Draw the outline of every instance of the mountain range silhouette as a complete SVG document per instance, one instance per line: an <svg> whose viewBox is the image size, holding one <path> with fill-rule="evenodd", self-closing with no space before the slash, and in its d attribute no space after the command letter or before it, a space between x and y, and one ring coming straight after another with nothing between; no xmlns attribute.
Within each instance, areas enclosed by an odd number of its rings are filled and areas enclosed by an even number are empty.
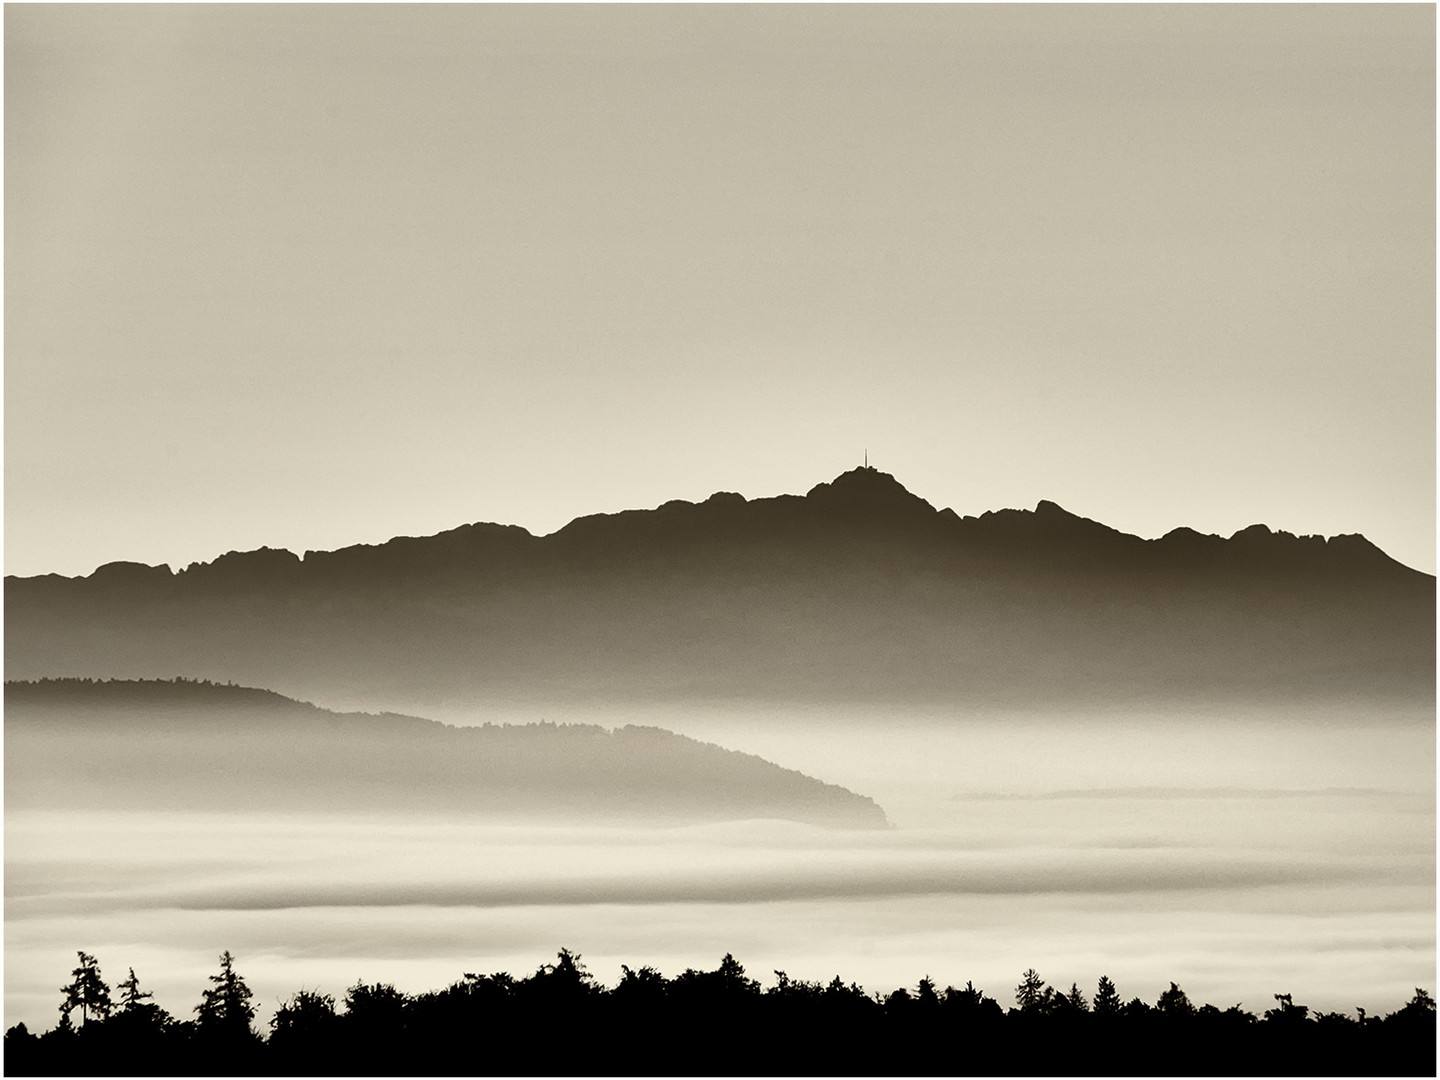
<svg viewBox="0 0 1440 1080"><path fill-rule="evenodd" d="M417 705L433 702L708 700L1097 703L1192 699L1350 698L1434 702L1435 579L1395 562L1361 535L1298 536L1257 524L1224 539L1182 527L1149 541L1071 513L1052 502L967 516L935 507L874 467L860 467L798 495L753 499L722 491L705 500L581 517L546 537L509 524L475 523L430 536L297 555L270 548L226 554L181 570L113 562L84 577L6 577L6 676L158 677L174 673L269 686L308 696Z"/></svg>

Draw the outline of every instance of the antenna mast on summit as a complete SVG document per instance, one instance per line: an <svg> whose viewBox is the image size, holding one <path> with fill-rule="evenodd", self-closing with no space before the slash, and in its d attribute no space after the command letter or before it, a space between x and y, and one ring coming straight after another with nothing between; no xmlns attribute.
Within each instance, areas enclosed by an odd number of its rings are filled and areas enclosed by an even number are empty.
<svg viewBox="0 0 1440 1080"><path fill-rule="evenodd" d="M864 451L864 466L868 469L868 447Z"/></svg>

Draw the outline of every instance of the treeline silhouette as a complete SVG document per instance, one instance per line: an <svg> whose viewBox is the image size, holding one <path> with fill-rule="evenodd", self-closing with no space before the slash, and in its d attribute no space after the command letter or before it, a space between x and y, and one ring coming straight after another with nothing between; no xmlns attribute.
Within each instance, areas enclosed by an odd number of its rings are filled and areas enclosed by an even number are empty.
<svg viewBox="0 0 1440 1080"><path fill-rule="evenodd" d="M882 996L836 977L827 984L791 979L782 971L766 990L728 953L714 971L687 970L671 979L648 967L625 967L617 986L603 987L568 949L528 977L471 973L441 990L409 996L389 984L356 982L340 1000L317 990L300 990L277 1008L265 1036L255 1030L253 996L227 950L190 1020L175 1019L141 989L133 968L112 993L93 956L82 952L63 993L58 1026L36 1037L22 1022L5 1032L6 1075L432 1075L440 1074L801 1075L973 1074L992 1075L1435 1075L1436 1003L1424 989L1390 1015L1315 1013L1283 993L1261 1017L1236 1007L1195 1006L1173 981L1155 1003L1123 999L1110 979L1101 976L1092 1001L1076 985L1057 992L1032 969L1025 972L1009 1009L973 986L939 988L928 978Z"/></svg>

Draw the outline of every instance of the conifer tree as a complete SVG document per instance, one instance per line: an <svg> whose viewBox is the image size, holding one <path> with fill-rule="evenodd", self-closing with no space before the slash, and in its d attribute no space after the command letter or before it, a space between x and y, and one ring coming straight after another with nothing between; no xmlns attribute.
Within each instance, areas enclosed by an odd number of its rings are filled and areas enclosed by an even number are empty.
<svg viewBox="0 0 1440 1080"><path fill-rule="evenodd" d="M917 990L917 1000L922 1007L929 1009L939 1005L939 998L936 992L935 983L927 974L920 980Z"/></svg>
<svg viewBox="0 0 1440 1080"><path fill-rule="evenodd" d="M72 971L72 982L59 989L66 995L60 1007L62 1023L69 1022L73 1009L80 1008L82 1026L92 1018L102 1020L108 1018L112 1009L109 987L103 982L95 957L81 951L77 953L81 965Z"/></svg>
<svg viewBox="0 0 1440 1080"><path fill-rule="evenodd" d="M1036 971L1032 968L1025 971L1022 977L1022 982L1017 986L1016 993L1017 1005L1022 1012L1029 1012L1038 1010L1044 1000L1046 985Z"/></svg>
<svg viewBox="0 0 1440 1080"><path fill-rule="evenodd" d="M220 957L221 969L217 975L208 976L215 986L203 992L202 1001L196 1008L198 1026L202 1032L234 1038L249 1038L252 1034L250 1024L254 1016L254 1009L250 1002L252 993L241 977L234 970L232 956L227 949Z"/></svg>
<svg viewBox="0 0 1440 1080"><path fill-rule="evenodd" d="M119 1008L115 1015L128 1030L135 1031L141 1029L162 1029L173 1021L171 1016L152 1000L153 993L141 990L133 966L127 978L119 983L120 1001Z"/></svg>
<svg viewBox="0 0 1440 1080"><path fill-rule="evenodd" d="M1094 1014L1112 1016L1120 1014L1122 1003L1114 984L1107 976L1102 975L1099 979L1093 1005Z"/></svg>
<svg viewBox="0 0 1440 1080"><path fill-rule="evenodd" d="M120 1008L122 1012L132 1012L149 999L153 998L153 993L146 991L141 991L133 967L130 967L127 979L121 981L116 988L120 991Z"/></svg>

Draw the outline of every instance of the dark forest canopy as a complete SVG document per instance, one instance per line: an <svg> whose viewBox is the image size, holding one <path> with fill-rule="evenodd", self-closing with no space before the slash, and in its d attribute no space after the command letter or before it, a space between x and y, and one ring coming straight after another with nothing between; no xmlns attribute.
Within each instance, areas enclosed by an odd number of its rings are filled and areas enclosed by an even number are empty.
<svg viewBox="0 0 1440 1080"><path fill-rule="evenodd" d="M1109 979L1101 975L1092 998L1077 986L1058 991L1031 968L1003 1003L971 985L940 989L927 977L885 995L836 978L827 983L793 980L780 970L766 989L729 953L714 971L689 969L669 979L651 967L629 968L613 988L598 983L575 953L565 949L529 976L468 973L441 990L409 995L389 984L356 982L339 998L318 989L301 989L280 1005L263 1033L256 1029L250 991L227 950L189 1018L173 1018L142 990L133 968L114 994L102 978L96 958L85 953L62 991L59 1024L38 1036L19 1023L4 1035L7 1075L111 1074L404 1075L461 1074L788 1075L792 1074L1163 1075L1434 1075L1436 1003L1424 989L1389 1014L1316 1013L1282 993L1260 1017L1239 1006L1196 1005L1173 981L1154 1003L1124 998Z"/></svg>

